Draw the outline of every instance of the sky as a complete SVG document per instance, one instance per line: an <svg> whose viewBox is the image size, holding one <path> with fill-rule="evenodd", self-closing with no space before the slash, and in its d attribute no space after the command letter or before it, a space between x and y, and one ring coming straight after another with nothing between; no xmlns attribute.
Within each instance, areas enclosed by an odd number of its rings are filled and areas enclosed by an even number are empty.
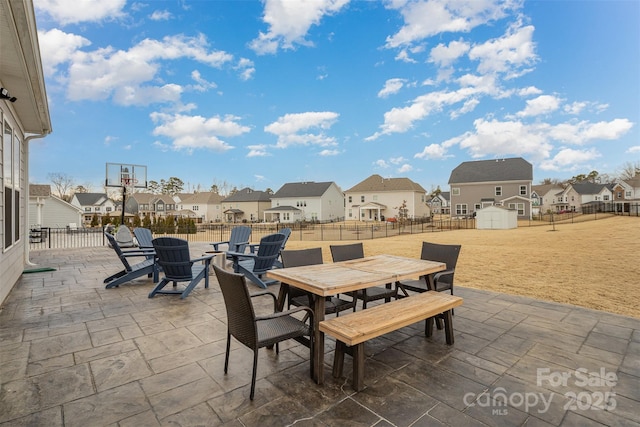
<svg viewBox="0 0 640 427"><path fill-rule="evenodd" d="M223 190L231 187L276 190L288 182L333 181L345 191L375 173L388 178L407 177L429 190L439 187L446 192L451 170L464 161L522 157L534 165L534 185L547 178L563 180L593 171L614 175L630 162L640 162L640 0L535 1L353 0L174 0L170 1L84 0L34 0L42 59L53 130L48 137L30 142L30 183L50 183L50 173L65 174L93 192L103 192L106 162L147 165L147 180L182 179L186 191L206 191L214 184Z"/></svg>

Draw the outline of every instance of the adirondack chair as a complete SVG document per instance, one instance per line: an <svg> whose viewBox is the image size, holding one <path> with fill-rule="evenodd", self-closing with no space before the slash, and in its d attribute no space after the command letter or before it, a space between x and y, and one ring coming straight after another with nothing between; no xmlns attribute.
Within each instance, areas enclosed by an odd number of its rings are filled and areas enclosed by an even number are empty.
<svg viewBox="0 0 640 427"><path fill-rule="evenodd" d="M236 226L231 230L230 237L228 241L223 241L215 242L211 243L215 251L221 250L220 245L227 244L227 251L241 253L245 252L246 248L249 244L249 242L252 230L250 226ZM226 259L232 259L229 255Z"/></svg>
<svg viewBox="0 0 640 427"><path fill-rule="evenodd" d="M132 233L126 225L120 225L116 233L115 238L121 248L130 248L135 246Z"/></svg>
<svg viewBox="0 0 640 427"><path fill-rule="evenodd" d="M205 288L209 288L209 272L211 260L214 255L208 255L193 259L190 258L190 252L187 240L170 237L159 237L152 240L157 258L157 262L164 272L164 276L148 296L151 298L157 294L179 294L182 299L186 298L203 278L205 282ZM177 288L178 282L188 282L186 286L182 289ZM173 289L169 290L162 289L169 283L173 283Z"/></svg>
<svg viewBox="0 0 640 427"><path fill-rule="evenodd" d="M285 250L285 247L289 237L290 237L292 231L291 228L283 228L278 231L279 234L283 234L285 237L285 239L282 244L281 251ZM280 256L274 261L274 266L278 268L283 268L283 263ZM251 253L255 253L257 250L259 246L259 244L251 244L253 245L249 245Z"/></svg>
<svg viewBox="0 0 640 427"><path fill-rule="evenodd" d="M138 247L142 249L153 249L153 242L152 244L153 236L151 230L147 228L141 227L137 227L132 231L137 241Z"/></svg>
<svg viewBox="0 0 640 427"><path fill-rule="evenodd" d="M232 259L234 272L244 274L246 278L262 288L266 289L268 285L276 283L278 281L263 279L263 274L274 267L274 261L278 258L283 243L285 239L285 235L277 233L265 236L261 240L257 252L253 254L249 253L231 252L226 252Z"/></svg>
<svg viewBox="0 0 640 427"><path fill-rule="evenodd" d="M105 237L108 239L110 247L116 252L124 267L122 271L108 277L104 281L107 289L117 287L122 284L146 275L153 278L154 283L158 283L158 267L155 262L155 258L152 251L142 249L138 249L123 251L114 237L110 233L105 233ZM133 257L144 257L143 261L132 265L127 259Z"/></svg>

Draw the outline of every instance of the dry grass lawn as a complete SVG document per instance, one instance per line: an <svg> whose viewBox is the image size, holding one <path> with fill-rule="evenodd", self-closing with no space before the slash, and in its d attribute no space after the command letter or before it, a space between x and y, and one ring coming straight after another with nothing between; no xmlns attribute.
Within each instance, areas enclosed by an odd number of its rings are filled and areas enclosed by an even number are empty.
<svg viewBox="0 0 640 427"><path fill-rule="evenodd" d="M461 230L409 235L363 241L366 255L386 253L419 258L422 241L426 240L438 243L463 245L456 269L456 285L526 296L621 314L640 318L640 217L611 217L594 221L574 223L556 224L554 232L551 226L523 227L511 230ZM322 246L325 262L331 260L329 244L345 244L351 242L303 242L290 240L286 249L297 249Z"/></svg>

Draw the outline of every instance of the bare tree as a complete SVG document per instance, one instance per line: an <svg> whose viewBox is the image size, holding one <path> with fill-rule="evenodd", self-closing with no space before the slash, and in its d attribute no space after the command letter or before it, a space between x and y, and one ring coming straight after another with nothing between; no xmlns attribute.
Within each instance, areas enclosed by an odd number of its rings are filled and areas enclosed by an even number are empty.
<svg viewBox="0 0 640 427"><path fill-rule="evenodd" d="M58 172L54 172L47 175L54 187L58 197L68 202L70 198L69 191L73 188L74 184L73 179L65 173Z"/></svg>
<svg viewBox="0 0 640 427"><path fill-rule="evenodd" d="M620 179L624 180L628 180L633 178L638 175L640 175L640 160L635 162L627 162L623 165L619 174Z"/></svg>

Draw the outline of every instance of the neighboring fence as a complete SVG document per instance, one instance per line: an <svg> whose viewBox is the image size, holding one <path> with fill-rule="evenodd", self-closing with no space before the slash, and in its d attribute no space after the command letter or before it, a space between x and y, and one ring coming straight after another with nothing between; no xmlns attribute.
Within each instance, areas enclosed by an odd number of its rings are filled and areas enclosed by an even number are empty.
<svg viewBox="0 0 640 427"><path fill-rule="evenodd" d="M159 233L153 230L154 236L166 235L178 237L193 242L215 242L228 240L232 228L238 225L249 225L252 229L251 242L258 242L263 236L277 232L281 227L289 227L293 230L289 240L302 241L340 241L365 240L411 234L417 234L477 228L475 218L452 219L448 218L440 219L436 216L430 221L408 221L404 224L387 222L363 223L359 222L347 223L305 223L283 224L264 223L252 224L198 224L194 233L173 233L169 234ZM83 228L75 230L50 228L34 228L30 235L30 249L39 249L69 248L107 246L107 242L102 228ZM617 215L633 216L640 217L640 206L635 205L627 212L596 212L585 214L570 212L559 214L546 214L537 216L530 220L518 220L518 227L550 226L552 224L568 223L597 220Z"/></svg>

